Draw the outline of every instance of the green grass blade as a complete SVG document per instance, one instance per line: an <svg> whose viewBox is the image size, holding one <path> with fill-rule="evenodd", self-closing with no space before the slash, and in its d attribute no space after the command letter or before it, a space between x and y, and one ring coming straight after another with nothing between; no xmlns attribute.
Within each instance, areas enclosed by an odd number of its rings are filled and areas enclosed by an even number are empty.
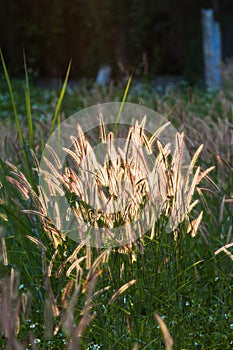
<svg viewBox="0 0 233 350"><path fill-rule="evenodd" d="M29 144L32 149L34 148L34 138L33 125L31 107L30 92L28 74L26 60L25 51L23 54L24 65L25 75L25 85L26 83L25 90L25 99L26 103L27 119L28 123L29 139Z"/></svg>
<svg viewBox="0 0 233 350"><path fill-rule="evenodd" d="M61 106L65 93L69 76L70 71L71 67L71 60L70 63L69 63L65 79L63 85L57 104L54 115L52 122L52 124L50 133L51 135L55 128L55 126L57 121Z"/></svg>
<svg viewBox="0 0 233 350"><path fill-rule="evenodd" d="M116 118L116 120L113 132L115 133L117 129L120 119L121 115L124 105L125 102L129 91L130 86L132 79L133 74L131 72L131 74L128 80L124 93L120 107L118 114Z"/></svg>
<svg viewBox="0 0 233 350"><path fill-rule="evenodd" d="M22 152L26 167L29 180L33 187L33 180L32 169L28 155L27 150L27 146L24 139L19 119L14 96L12 86L6 65L3 54L1 48L0 51L0 57L2 61L2 65L5 77L10 95L11 102L13 110L14 117L18 132L20 141L22 148Z"/></svg>
<svg viewBox="0 0 233 350"><path fill-rule="evenodd" d="M12 87L9 76L8 72L3 55L1 48L0 50L0 55L2 63L2 65L5 77L9 91L10 95L11 102L15 119L15 121L18 131L21 144L24 145L24 140L20 124L17 110L14 96Z"/></svg>
<svg viewBox="0 0 233 350"><path fill-rule="evenodd" d="M166 114L161 121L158 126L154 129L152 134L156 132L165 122L176 108L179 102L177 102Z"/></svg>

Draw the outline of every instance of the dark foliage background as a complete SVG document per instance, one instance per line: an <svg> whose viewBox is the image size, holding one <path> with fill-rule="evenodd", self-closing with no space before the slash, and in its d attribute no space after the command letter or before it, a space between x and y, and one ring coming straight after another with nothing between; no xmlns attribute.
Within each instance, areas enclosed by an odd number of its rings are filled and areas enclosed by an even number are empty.
<svg viewBox="0 0 233 350"><path fill-rule="evenodd" d="M170 0L118 0L69 0L33 0L0 0L0 43L12 74L22 75L22 53L25 48L29 66L36 75L53 77L64 74L68 61L72 58L72 77L77 78L95 76L100 66L105 63L111 64L114 69L115 77L119 72L117 62L122 62L127 69L135 69L138 74L143 74L143 66L142 57L145 53L149 64L149 74L152 78L157 74L181 74L190 80L194 80L202 75L202 53L200 11L205 7L214 7L223 31L223 56L232 56L233 52L229 40L231 41L233 29L232 22L233 5L232 0L217 1L213 0L197 0L193 1L181 0L174 1Z"/></svg>

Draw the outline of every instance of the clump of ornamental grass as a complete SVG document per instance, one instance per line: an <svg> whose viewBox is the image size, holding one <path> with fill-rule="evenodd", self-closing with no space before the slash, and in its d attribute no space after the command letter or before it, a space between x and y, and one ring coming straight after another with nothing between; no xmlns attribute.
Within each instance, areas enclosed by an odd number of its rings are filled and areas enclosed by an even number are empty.
<svg viewBox="0 0 233 350"><path fill-rule="evenodd" d="M76 221L71 221L72 231L72 236L75 240L99 247L114 242L114 246L122 246L133 243L143 235L145 227L151 232L151 238L155 233L156 222L162 218L165 224L164 229L173 232L176 239L178 223L185 222L187 231L191 236L195 236L202 217L202 211L195 220L190 220L191 213L198 201L193 199L194 192L200 181L214 168L212 167L203 172L195 164L203 146L199 147L188 165L184 161L185 146L183 133L176 133L175 148L172 155L169 144L162 144L159 139L159 135L167 127L168 123L161 127L151 135L147 136L145 130L146 116L141 122L137 122L129 129L125 144L121 147L116 147L114 140L114 132L106 132L102 116L100 116L100 131L102 144L106 146L106 151L103 162L99 163L93 148L79 125L77 129L77 137L71 136L72 142L72 149L64 149L68 156L66 164L63 168L54 150L48 147L49 157L44 156L43 160L50 171L46 171L37 164L37 170L47 185L46 193L40 185L38 189L39 197L32 189L26 178L16 167L9 163L8 164L12 169L12 176L8 176L8 180L21 192L27 200L30 196L38 210L25 210L31 215L39 215L43 222L44 227L54 244L55 249L65 238L65 233L62 229L62 221L69 222L72 212ZM68 211L64 213L64 206L55 201L54 209L56 213L56 221L49 216L48 205L51 197L56 198L56 196L65 197L69 203ZM90 228L96 233L93 242L88 234ZM117 237L113 237L112 230L117 229Z"/></svg>
<svg viewBox="0 0 233 350"><path fill-rule="evenodd" d="M77 221L77 234L84 234L88 227L82 223L91 224L95 229L104 228L112 240L111 230L120 227L121 229L117 238L117 245L123 245L125 241L134 242L136 238L142 235L145 226L151 228L151 236L154 236L154 226L161 216L171 231L178 226L179 222L189 221L191 212L198 201L192 201L195 188L213 167L202 173L200 167L194 167L203 146L199 147L189 165L185 164L184 156L185 152L184 134L176 133L175 148L172 155L170 144L162 144L158 138L169 123L165 124L148 137L145 131L146 116L140 123L136 122L134 126L130 127L123 147L117 147L114 141L114 132L107 133L101 115L100 119L101 143L106 145L106 152L103 163L99 162L91 145L78 125L78 138L72 138L74 149L64 149L72 160L72 167L68 164L61 175L55 169L55 161L54 152L50 150L54 160L53 165L51 160L45 159L48 167L51 171L45 175L50 184L50 195L59 194L57 190L58 180L62 185L66 196L68 195L75 199L71 204ZM194 237L202 216L201 212L196 220L188 223L187 229ZM126 230L125 237L122 233L124 226ZM87 204L93 202L93 206Z"/></svg>
<svg viewBox="0 0 233 350"><path fill-rule="evenodd" d="M184 97L176 96L176 107L173 109L171 119L175 125L178 124L178 130L184 132L186 145L192 155L200 144L204 145L201 157L201 161L207 164L216 164L217 176L216 182L221 186L224 181L228 178L232 171L233 167L233 123L232 100L232 90L223 90L211 95L206 93L198 94L189 89L189 101L184 101ZM164 114L168 113L174 105L174 100L168 101L164 98L158 99L158 109L159 113Z"/></svg>
<svg viewBox="0 0 233 350"><path fill-rule="evenodd" d="M178 130L183 131L185 135L185 141L190 154L194 154L196 149L200 144L204 145L201 155L200 162L203 167L207 167L211 165L215 165L215 169L212 174L211 179L207 177L204 186L197 189L202 200L202 204L211 218L211 220L207 220L205 230L210 232L214 229L220 239L220 232L231 232L232 213L231 202L233 179L233 124L232 101L232 89L224 89L218 92L212 93L200 93L190 88L181 96L174 91L174 97L160 98L158 101L158 111L162 114L167 113L176 102L176 108L174 108L171 118L174 122L178 124ZM205 189L206 194L204 199L201 189ZM228 244L231 236L227 233L227 242ZM211 228L211 222L214 223ZM184 100L188 98L188 102Z"/></svg>
<svg viewBox="0 0 233 350"><path fill-rule="evenodd" d="M185 116L183 126L186 131L187 139L191 147L194 147L201 142L205 141L205 145L203 150L202 159L207 163L213 162L217 164L219 185L222 185L228 175L233 169L233 126L232 111L229 110L229 104L225 97L220 95L220 98L222 111L221 115L217 114L215 119L210 115L215 112L211 112L204 118L196 116L191 117L191 122L187 120L187 116Z"/></svg>
<svg viewBox="0 0 233 350"><path fill-rule="evenodd" d="M19 205L34 223L38 217L53 246L53 252L38 235L28 234L27 238L41 250L45 283L45 330L48 338L55 336L61 328L68 339L69 349L78 348L84 331L95 317L93 302L98 295L111 287L107 286L96 292L95 287L97 279L101 273L102 262L108 262L112 246L121 248L120 252L126 254L137 251L139 237L143 247L143 236L146 230L151 239L159 235L165 235L169 232L175 241L179 241L179 235L188 233L195 237L202 218L202 212L196 214L196 218L192 219L192 213L197 203L193 196L201 180L207 177L212 168L203 171L195 165L203 146L200 146L188 164L184 161L185 146L183 133L176 133L173 153L169 144L163 144L159 137L169 124L167 123L150 135L145 132L146 117L130 127L124 145L116 146L114 130L108 132L100 115L100 142L105 152L100 162L90 141L78 125L77 134L71 137L72 147L63 151L67 154L65 165L61 164L55 149L48 148L49 156L43 158L47 171L38 162L33 152L36 170L48 187L39 185L36 189L31 186L26 176L10 162L5 163L11 171L6 180L14 187L19 190L25 201ZM61 256L61 247L66 247L70 229L73 234L69 236L79 242L73 252L69 251L63 256L59 268L54 269ZM132 285L137 282L134 277L117 289L109 300L109 306ZM68 280L64 281L62 296L59 297L53 289L53 278L65 275ZM55 216L50 216L49 200L61 196L69 204L66 213L58 200L54 205ZM80 291L87 295L81 315L78 319L75 309ZM91 245L97 248L98 256L94 261ZM95 233L94 237L89 235L90 226ZM101 247L111 246L101 253ZM157 228L158 222L162 222L158 233ZM179 223L183 223L182 230L179 230ZM63 231L64 220L66 224ZM88 272L85 276L84 269Z"/></svg>

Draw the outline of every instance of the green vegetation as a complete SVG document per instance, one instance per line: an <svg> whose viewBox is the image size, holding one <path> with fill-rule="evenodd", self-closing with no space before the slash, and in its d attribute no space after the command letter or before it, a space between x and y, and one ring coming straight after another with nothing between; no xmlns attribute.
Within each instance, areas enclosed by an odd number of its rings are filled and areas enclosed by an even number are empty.
<svg viewBox="0 0 233 350"><path fill-rule="evenodd" d="M26 73L26 82L1 80L0 110L1 114L0 187L0 328L2 335L0 339L1 349L151 349L231 349L233 345L233 302L232 295L233 257L232 253L233 201L233 125L232 106L233 90L229 89L213 93L197 90L191 90L184 84L177 88L169 87L163 96L152 89L148 83L137 89L133 81L128 93L127 102L141 103L165 115L172 111L168 117L179 131L184 131L186 144L192 157L200 145L204 147L194 167L195 172L200 165L201 182L196 184L192 201L198 199L199 203L190 213L191 228L186 220L179 225L177 232L168 233L164 231L165 214L156 224L152 231L147 233L137 244L119 249L95 249L75 242L62 236L49 220L42 202L38 185L38 163L46 141L55 125L73 113L85 107L109 101L121 101L124 91L124 86L99 87L83 83L76 89L67 88L63 99L66 82L61 92L30 87ZM203 210L202 221L196 233L195 220ZM205 174L205 169L215 166L210 173Z"/></svg>

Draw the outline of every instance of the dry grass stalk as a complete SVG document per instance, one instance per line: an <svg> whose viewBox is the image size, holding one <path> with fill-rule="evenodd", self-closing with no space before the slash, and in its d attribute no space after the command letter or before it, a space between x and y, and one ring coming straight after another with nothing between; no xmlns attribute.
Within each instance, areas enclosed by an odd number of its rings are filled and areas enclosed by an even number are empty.
<svg viewBox="0 0 233 350"><path fill-rule="evenodd" d="M18 276L14 269L11 269L11 273L9 277L8 276L0 280L0 332L3 333L7 340L7 350L21 350L25 349L25 344L21 343L17 338L17 335L19 331L20 318L21 306L23 300L23 311L25 311L25 315L28 310L29 298L25 293L22 299L18 294L18 285L19 281Z"/></svg>
<svg viewBox="0 0 233 350"><path fill-rule="evenodd" d="M227 244L215 251L215 255L217 255L221 252L224 252L226 254L233 260L233 254L227 249L233 246L233 243L228 243L230 244Z"/></svg>
<svg viewBox="0 0 233 350"><path fill-rule="evenodd" d="M192 237L195 237L199 226L203 216L203 212L202 210L198 217L191 222L188 227L187 233L190 233Z"/></svg>
<svg viewBox="0 0 233 350"><path fill-rule="evenodd" d="M87 283L88 284L86 301L82 312L82 316L80 320L78 325L74 328L74 327L73 323L71 328L71 327L70 323L66 329L70 332L71 329L74 329L72 330L71 335L68 347L68 350L76 350L80 349L80 339L85 329L92 321L95 317L96 316L95 312L91 314L90 315L90 311L92 308L92 303L94 292L95 285L98 277L99 273L95 273L92 277ZM76 289L72 298L68 313L66 313L66 317L63 321L63 330L65 325L67 326L67 320L70 319L71 315L73 315L74 307L73 301L74 303L74 301L77 297L79 289L78 290Z"/></svg>
<svg viewBox="0 0 233 350"><path fill-rule="evenodd" d="M53 333L53 319L54 317L58 317L60 315L60 311L57 305L56 299L53 292L50 280L51 271L50 273L51 266L49 267L48 268L45 255L45 251L42 250L42 269L45 279L45 289L46 295L45 300L44 315L45 335L47 339L51 337Z"/></svg>
<svg viewBox="0 0 233 350"><path fill-rule="evenodd" d="M0 261L1 259L3 263L6 267L8 264L8 258L6 246L5 240L2 234L0 232L0 240L1 244L0 251ZM0 228L1 230L1 226Z"/></svg>
<svg viewBox="0 0 233 350"><path fill-rule="evenodd" d="M83 284L82 293L85 293L89 284L89 282L92 278L93 275L95 275L97 269L100 268L101 263L106 262L107 258L108 259L111 249L112 248L108 248L102 252L93 263L90 270L89 270L86 278L86 282Z"/></svg>
<svg viewBox="0 0 233 350"><path fill-rule="evenodd" d="M165 343L166 350L172 350L173 348L173 339L170 333L169 332L167 327L165 323L161 317L157 314L155 312L155 318L159 325L163 334Z"/></svg>
<svg viewBox="0 0 233 350"><path fill-rule="evenodd" d="M95 297L109 288L109 286L101 289L95 293L94 288L98 277L102 272L99 268L100 265L106 258L109 252L109 250L103 252L93 263L83 283L80 281L83 274L83 270L80 264L86 259L86 255L79 258L77 256L80 250L80 245L73 254L73 256L68 258L65 263L60 269L64 270L67 263L72 263L66 272L67 277L75 268L77 272L76 277L76 282L73 280L69 280L65 286L63 293L62 292L60 307L54 296L50 281L50 277L52 272L53 262L50 261L48 268L45 260L45 256L42 254L45 277L45 288L47 292L47 295L45 303L45 334L48 339L53 335L57 334L61 328L68 338L70 339L68 349L79 349L80 338L82 335L85 329L94 318L96 313L90 314L90 310L93 308L92 304L94 297ZM84 307L81 313L81 318L76 325L76 312L75 310L79 294L82 289L82 294L87 293L85 300ZM53 317L59 318L57 324L53 327ZM58 251L55 251L52 261L55 257ZM99 269L97 273L95 269Z"/></svg>
<svg viewBox="0 0 233 350"><path fill-rule="evenodd" d="M191 151L198 147L199 144L204 144L202 155L202 159L208 164L213 161L216 163L218 172L218 179L220 186L229 175L229 171L232 172L233 166L233 121L232 98L233 97L227 98L225 94L221 91L213 101L212 104L204 117L200 117L194 112L191 109L185 110L185 107L180 104L182 110L176 113L176 118L181 119L182 124L181 128L185 133L188 146ZM218 110L220 105L220 111Z"/></svg>
<svg viewBox="0 0 233 350"><path fill-rule="evenodd" d="M109 304L111 304L123 293L132 285L136 283L136 280L134 279L126 283L117 290L112 296L109 302Z"/></svg>

